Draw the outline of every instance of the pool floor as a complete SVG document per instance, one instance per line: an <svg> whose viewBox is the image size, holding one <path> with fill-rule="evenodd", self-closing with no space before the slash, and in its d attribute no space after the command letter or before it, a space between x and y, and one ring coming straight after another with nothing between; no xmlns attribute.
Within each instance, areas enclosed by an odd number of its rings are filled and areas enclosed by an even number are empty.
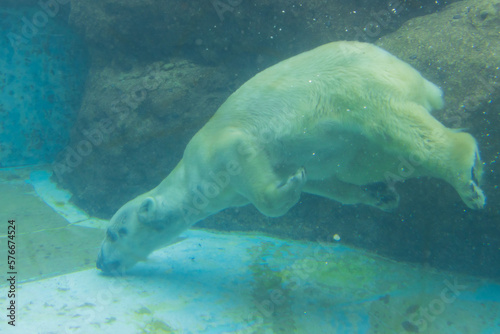
<svg viewBox="0 0 500 334"><path fill-rule="evenodd" d="M6 316L0 323L0 331L8 333L311 333L378 333L382 334L425 333L489 334L500 333L500 285L496 282L393 261L343 245L342 241L329 243L286 240L256 234L226 233L203 230L190 230L183 235L183 240L153 253L146 262L140 263L120 277L106 276L95 268L95 259L106 222L89 216L69 203L70 194L58 189L50 180L50 172L37 168L0 170L0 200L3 229L0 233L0 249L7 250L7 220L16 219L16 327L9 325ZM0 284L0 302L4 311L12 299L8 297L9 283ZM2 272L9 272L4 260Z"/></svg>

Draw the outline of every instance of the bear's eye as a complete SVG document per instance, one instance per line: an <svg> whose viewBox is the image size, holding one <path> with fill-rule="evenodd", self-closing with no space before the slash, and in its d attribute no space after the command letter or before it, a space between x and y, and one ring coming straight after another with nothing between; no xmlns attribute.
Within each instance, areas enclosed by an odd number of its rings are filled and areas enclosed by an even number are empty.
<svg viewBox="0 0 500 334"><path fill-rule="evenodd" d="M121 227L118 231L118 235L121 237L122 237L128 234L128 230L127 229L122 227L122 229Z"/></svg>
<svg viewBox="0 0 500 334"><path fill-rule="evenodd" d="M108 240L112 242L114 242L118 240L118 238L117 234L113 232L108 228L106 231L106 235Z"/></svg>

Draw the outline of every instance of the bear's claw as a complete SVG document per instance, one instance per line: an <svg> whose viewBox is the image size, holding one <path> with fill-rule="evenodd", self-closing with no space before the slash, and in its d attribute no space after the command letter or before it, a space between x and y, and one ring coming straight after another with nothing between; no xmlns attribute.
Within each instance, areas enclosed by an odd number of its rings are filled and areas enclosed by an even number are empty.
<svg viewBox="0 0 500 334"><path fill-rule="evenodd" d="M477 185L474 181L471 180L469 184L468 194L462 197L463 200L469 208L474 209L483 209L486 203L486 198L483 192Z"/></svg>
<svg viewBox="0 0 500 334"><path fill-rule="evenodd" d="M294 175L292 175L284 182L276 188L285 190L291 189L296 189L300 191L307 180L306 172L304 167L300 167Z"/></svg>

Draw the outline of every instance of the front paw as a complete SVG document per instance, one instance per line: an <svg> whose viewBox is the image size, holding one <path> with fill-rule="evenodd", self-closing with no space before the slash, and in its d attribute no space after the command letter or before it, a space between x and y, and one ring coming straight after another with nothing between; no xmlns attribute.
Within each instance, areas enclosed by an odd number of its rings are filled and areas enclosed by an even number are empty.
<svg viewBox="0 0 500 334"><path fill-rule="evenodd" d="M307 177L306 172L304 167L300 167L295 174L291 175L288 179L277 187L279 190L288 191L301 191L307 180Z"/></svg>

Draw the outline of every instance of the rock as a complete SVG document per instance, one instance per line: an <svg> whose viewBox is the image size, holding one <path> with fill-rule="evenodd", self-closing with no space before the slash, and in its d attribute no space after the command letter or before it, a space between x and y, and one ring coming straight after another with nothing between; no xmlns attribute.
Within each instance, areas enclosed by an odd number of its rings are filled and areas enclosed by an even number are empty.
<svg viewBox="0 0 500 334"><path fill-rule="evenodd" d="M146 0L72 0L70 22L85 38L94 51L102 52L109 58L121 53L141 59L161 59L167 56L182 54L186 57L215 64L228 60L234 62L241 58L246 65L251 60L264 67L316 46L336 40L360 39L372 42L382 35L395 30L408 18L437 10L441 6L430 0L420 1L416 4L410 1L394 1L389 4L385 1L371 1L359 0L351 2L314 0L303 2L284 0L261 0L253 1L231 0L181 1Z"/></svg>
<svg viewBox="0 0 500 334"><path fill-rule="evenodd" d="M226 84L225 71L212 67L203 67L184 60L175 59L168 63L158 62L147 64L133 64L126 70L119 66L93 67L90 72L87 86L72 138L71 142L59 155L53 165L54 177L72 191L74 201L93 214L102 215L110 214L126 200L163 179L169 170L173 168L180 158L187 142L194 134L211 116L229 93L232 86ZM109 192L102 189L121 189L118 193L110 197Z"/></svg>
<svg viewBox="0 0 500 334"><path fill-rule="evenodd" d="M376 44L391 52L418 69L431 81L441 86L444 90L444 95L446 102L446 108L441 118L447 125L457 128L468 127L478 120L477 115L486 109L490 100L499 98L498 80L500 61L500 37L497 30L500 25L500 1L482 0L471 0L454 3L441 12L409 20L397 31L382 37Z"/></svg>

